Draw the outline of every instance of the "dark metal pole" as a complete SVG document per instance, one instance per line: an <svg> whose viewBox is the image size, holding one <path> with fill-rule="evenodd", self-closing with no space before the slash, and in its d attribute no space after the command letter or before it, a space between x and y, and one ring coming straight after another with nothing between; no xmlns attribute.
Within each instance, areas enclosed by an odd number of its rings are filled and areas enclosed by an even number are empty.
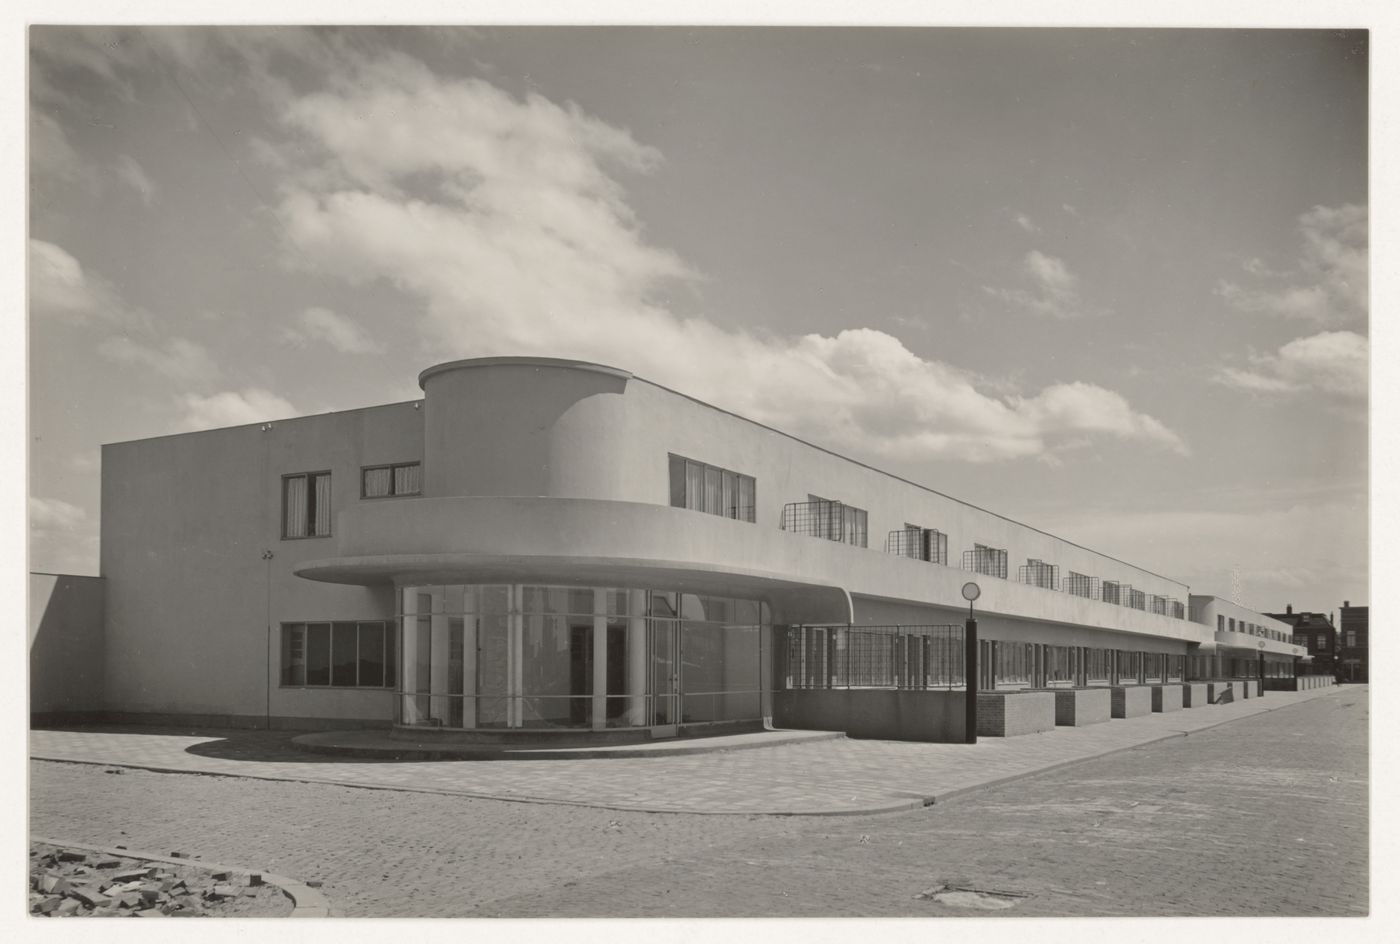
<svg viewBox="0 0 1400 944"><path fill-rule="evenodd" d="M1258 692L1259 696L1263 698L1265 686L1265 658L1263 650L1258 653L1258 664L1259 686Z"/></svg>
<svg viewBox="0 0 1400 944"><path fill-rule="evenodd" d="M965 649L965 744L977 744L978 649L977 621L972 614L972 607L970 603L968 617L965 623L964 645Z"/></svg>

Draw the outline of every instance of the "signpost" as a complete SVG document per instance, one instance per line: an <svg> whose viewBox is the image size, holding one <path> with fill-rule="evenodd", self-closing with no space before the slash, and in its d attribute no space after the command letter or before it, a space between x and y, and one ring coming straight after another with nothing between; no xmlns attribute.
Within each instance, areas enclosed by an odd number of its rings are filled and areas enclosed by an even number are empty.
<svg viewBox="0 0 1400 944"><path fill-rule="evenodd" d="M969 603L969 614L965 623L964 647L965 657L965 744L977 744L978 643L977 624L973 611L973 602L980 597L980 589L977 583L969 581L962 586L962 595Z"/></svg>

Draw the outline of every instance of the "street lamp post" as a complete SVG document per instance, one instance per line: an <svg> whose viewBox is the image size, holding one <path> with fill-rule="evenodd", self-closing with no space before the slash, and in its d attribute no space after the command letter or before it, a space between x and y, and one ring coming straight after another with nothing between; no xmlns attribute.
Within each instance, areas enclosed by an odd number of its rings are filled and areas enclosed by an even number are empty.
<svg viewBox="0 0 1400 944"><path fill-rule="evenodd" d="M978 648L977 624L973 610L973 602L980 597L980 589L977 583L970 581L962 585L962 596L969 602L969 613L965 623L964 648L965 654L965 744L977 744Z"/></svg>

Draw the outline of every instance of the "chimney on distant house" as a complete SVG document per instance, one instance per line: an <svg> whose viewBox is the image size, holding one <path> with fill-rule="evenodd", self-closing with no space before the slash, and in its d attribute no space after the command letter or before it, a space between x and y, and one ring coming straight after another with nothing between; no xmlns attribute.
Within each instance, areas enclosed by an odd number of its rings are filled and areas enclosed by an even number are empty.
<svg viewBox="0 0 1400 944"><path fill-rule="evenodd" d="M1343 608L1350 608L1350 605L1349 600L1345 600L1343 606Z"/></svg>
<svg viewBox="0 0 1400 944"><path fill-rule="evenodd" d="M1292 615L1293 611L1293 607L1292 607L1291 603L1286 605L1286 615Z"/></svg>

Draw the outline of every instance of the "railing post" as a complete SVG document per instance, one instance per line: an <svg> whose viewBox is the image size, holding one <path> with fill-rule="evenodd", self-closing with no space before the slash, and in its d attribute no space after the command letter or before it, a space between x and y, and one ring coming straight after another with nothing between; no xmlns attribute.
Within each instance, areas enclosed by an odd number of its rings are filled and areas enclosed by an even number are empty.
<svg viewBox="0 0 1400 944"><path fill-rule="evenodd" d="M978 649L978 632L976 619L970 616L965 622L964 650L965 656L965 744L977 744Z"/></svg>

